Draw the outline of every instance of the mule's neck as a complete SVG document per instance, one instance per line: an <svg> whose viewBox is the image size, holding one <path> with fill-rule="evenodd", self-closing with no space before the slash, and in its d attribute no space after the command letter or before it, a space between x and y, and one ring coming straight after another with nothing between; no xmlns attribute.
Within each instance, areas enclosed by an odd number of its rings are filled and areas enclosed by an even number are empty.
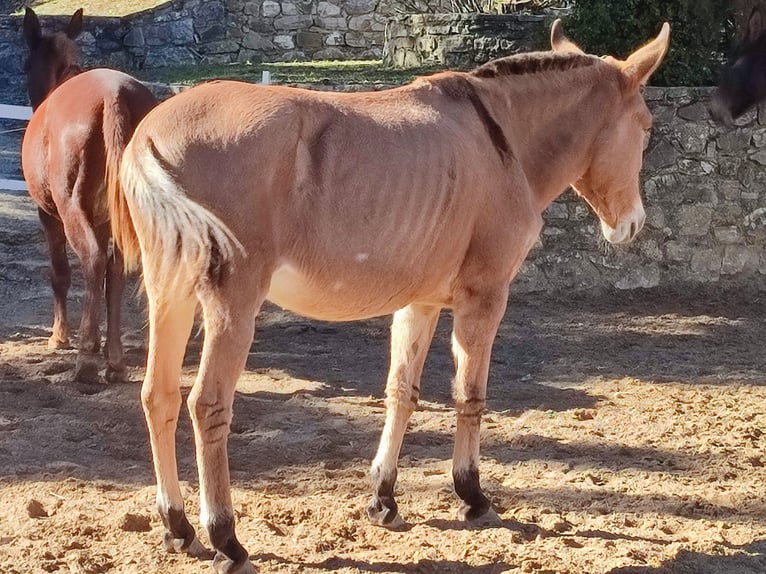
<svg viewBox="0 0 766 574"><path fill-rule="evenodd" d="M503 129L514 161L519 163L533 192L536 205L541 212L564 191L584 174L589 165L592 144L610 117L620 93L616 71L594 57L592 63L582 59L583 66L525 74L520 73L481 78L482 96L494 118ZM571 55L581 59L590 57Z"/></svg>
<svg viewBox="0 0 766 574"><path fill-rule="evenodd" d="M60 85L69 79L83 72L83 69L77 64L71 64L62 70L62 71L56 78L54 83L45 89L39 92L39 95L33 95L34 90L30 87L29 92L30 96L30 100L33 110L36 110L49 95Z"/></svg>

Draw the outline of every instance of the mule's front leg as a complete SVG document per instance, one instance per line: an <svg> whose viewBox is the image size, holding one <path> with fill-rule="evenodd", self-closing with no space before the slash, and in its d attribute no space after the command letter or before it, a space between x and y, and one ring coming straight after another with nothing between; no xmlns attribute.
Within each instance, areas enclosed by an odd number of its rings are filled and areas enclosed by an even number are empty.
<svg viewBox="0 0 766 574"><path fill-rule="evenodd" d="M202 299L204 315L205 338L198 376L187 401L194 428L200 487L200 519L216 552L212 567L217 574L250 574L256 572L248 559L248 554L236 537L234 516L230 490L230 478L227 451L227 444L233 413L232 409L236 383L244 367L253 337L256 308L246 302L223 304L215 294Z"/></svg>
<svg viewBox="0 0 766 574"><path fill-rule="evenodd" d="M395 527L402 522L397 513L397 505L394 498L394 488L397 475L397 462L408 421L418 402L420 390L419 383L424 363L439 315L439 308L412 305L395 312L391 330L391 360L386 389L386 421L377 453L371 468L373 487L373 497L367 509L368 516L373 523Z"/></svg>
<svg viewBox="0 0 766 574"><path fill-rule="evenodd" d="M454 308L454 320L452 346L456 367L454 386L457 420L452 471L455 489L462 502L457 516L462 520L474 520L484 515L490 508L490 503L480 488L478 465L479 459L479 438L481 417L485 406L487 383L492 345L507 304L507 288L485 291L472 290L460 298Z"/></svg>
<svg viewBox="0 0 766 574"><path fill-rule="evenodd" d="M69 330L67 318L66 300L71 281L71 273L66 251L66 239L63 226L60 220L39 209L38 211L48 245L51 262L50 280L53 292L54 306L54 314L52 334L48 342L49 349L69 349Z"/></svg>

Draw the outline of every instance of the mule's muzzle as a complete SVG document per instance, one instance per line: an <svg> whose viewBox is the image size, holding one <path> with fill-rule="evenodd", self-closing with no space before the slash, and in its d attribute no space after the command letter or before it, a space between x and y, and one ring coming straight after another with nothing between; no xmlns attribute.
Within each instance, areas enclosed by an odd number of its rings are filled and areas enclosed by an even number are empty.
<svg viewBox="0 0 766 574"><path fill-rule="evenodd" d="M728 127L732 126L734 122L734 118L732 112L726 104L719 90L715 90L708 105L708 111L712 119L716 122L724 125Z"/></svg>
<svg viewBox="0 0 766 574"><path fill-rule="evenodd" d="M607 241L613 244L622 244L631 242L643 227L646 217L642 204L629 215L620 219L615 227L612 227L603 220L601 220L602 233Z"/></svg>

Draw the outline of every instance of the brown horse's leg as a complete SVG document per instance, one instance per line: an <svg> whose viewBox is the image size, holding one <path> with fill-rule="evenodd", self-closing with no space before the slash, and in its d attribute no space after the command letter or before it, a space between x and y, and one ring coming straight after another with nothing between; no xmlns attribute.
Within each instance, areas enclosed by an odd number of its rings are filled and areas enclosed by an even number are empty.
<svg viewBox="0 0 766 574"><path fill-rule="evenodd" d="M115 247L107 262L106 281L107 323L106 345L104 349L107 360L106 378L108 382L121 382L127 380L127 375L120 329L122 299L126 280L124 270L122 253Z"/></svg>
<svg viewBox="0 0 766 574"><path fill-rule="evenodd" d="M423 366L439 316L439 308L412 305L395 312L391 329L391 359L386 388L386 420L377 454L372 464L371 471L373 486L373 497L367 509L368 516L373 523L394 527L402 521L397 519L397 505L394 499L394 487L397 476L397 461L409 419L417 404L420 392L419 383Z"/></svg>
<svg viewBox="0 0 766 574"><path fill-rule="evenodd" d="M216 552L212 567L217 574L248 574L256 572L248 559L248 554L236 538L231 497L227 444L233 412L232 408L236 383L243 369L253 339L255 316L263 299L262 295L250 298L242 292L245 286L241 285L225 294L220 290L208 290L200 296L204 317L205 337L199 373L187 401L194 428L200 487L200 519Z"/></svg>
<svg viewBox="0 0 766 574"><path fill-rule="evenodd" d="M85 285L85 295L79 332L78 356L75 379L84 382L98 382L98 352L100 348L100 340L99 327L107 258L108 227L98 231L94 229L85 212L76 206L72 206L61 214L67 238L80 259Z"/></svg>
<svg viewBox="0 0 766 574"><path fill-rule="evenodd" d="M64 349L69 348L69 330L67 318L66 300L71 280L71 273L66 251L66 239L63 226L60 220L39 209L38 212L48 244L51 260L50 278L54 297L54 317L51 337L49 338L48 345L50 349Z"/></svg>
<svg viewBox="0 0 766 574"><path fill-rule="evenodd" d="M490 509L490 503L480 488L478 467L479 457L479 436L481 416L485 406L487 382L492 345L506 307L508 287L491 291L467 290L456 302L454 309L454 319L452 347L456 365L454 388L457 416L457 425L453 457L453 477L456 494L463 500L458 513L460 519L471 520L481 517Z"/></svg>
<svg viewBox="0 0 766 574"><path fill-rule="evenodd" d="M164 540L165 548L172 552L187 552L196 556L204 556L205 550L196 538L195 532L185 515L182 495L178 480L175 438L178 418L182 399L180 391L180 376L187 341L193 324L196 302L193 297L184 298L178 294L157 294L153 292L151 281L147 281L147 292L149 307L149 348L146 373L141 392L141 398L150 437L157 487L157 507L166 530Z"/></svg>

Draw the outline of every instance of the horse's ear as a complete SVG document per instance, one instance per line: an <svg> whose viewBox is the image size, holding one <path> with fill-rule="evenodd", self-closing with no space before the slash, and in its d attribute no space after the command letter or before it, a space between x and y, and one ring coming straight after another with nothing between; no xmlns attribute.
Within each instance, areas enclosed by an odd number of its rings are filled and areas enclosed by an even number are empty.
<svg viewBox="0 0 766 574"><path fill-rule="evenodd" d="M658 36L653 40L629 56L621 65L623 72L628 78L632 87L637 88L646 84L651 76L661 63L668 50L670 38L670 26L668 22L664 23Z"/></svg>
<svg viewBox="0 0 766 574"><path fill-rule="evenodd" d="M747 33L745 37L745 43L753 43L760 37L763 31L763 20L760 8L761 7L755 6L752 11L748 22Z"/></svg>
<svg viewBox="0 0 766 574"><path fill-rule="evenodd" d="M80 8L73 14L68 25L66 29L66 34L70 39L74 40L81 33L83 25L83 10L84 9Z"/></svg>
<svg viewBox="0 0 766 574"><path fill-rule="evenodd" d="M23 24L23 32L26 43L30 49L34 49L39 43L42 36L41 28L39 20L35 12L30 8L26 6Z"/></svg>
<svg viewBox="0 0 766 574"><path fill-rule="evenodd" d="M561 21L560 19L556 19L551 28L551 46L553 51L558 52L568 52L584 54L584 51L579 48L579 47L566 37L563 31Z"/></svg>

